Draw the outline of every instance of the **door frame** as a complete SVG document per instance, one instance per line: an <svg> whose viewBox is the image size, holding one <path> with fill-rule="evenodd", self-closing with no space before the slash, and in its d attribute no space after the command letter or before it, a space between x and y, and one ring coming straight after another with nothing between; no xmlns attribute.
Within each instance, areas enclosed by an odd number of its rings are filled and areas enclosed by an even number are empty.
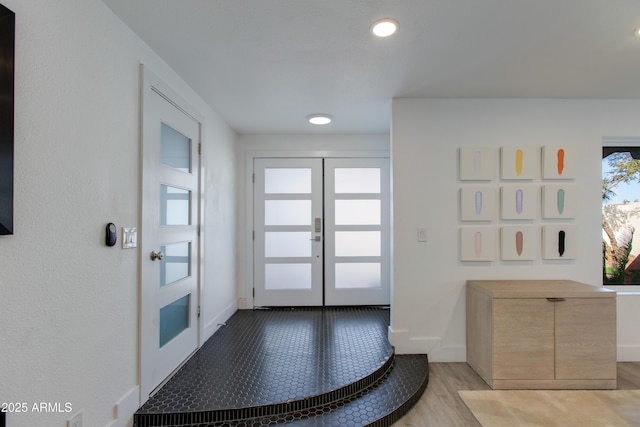
<svg viewBox="0 0 640 427"><path fill-rule="evenodd" d="M244 199L245 214L242 240L244 257L244 277L240 278L241 282L240 292L238 299L240 309L251 309L255 308L253 295L254 277L253 234L254 219L253 198L253 171L254 159L259 158L374 158L390 158L390 150L262 150L250 150L245 152L244 171L245 192ZM393 282L391 277L390 292L393 293ZM390 265L393 265L392 252L391 250ZM394 241L391 234L390 242ZM389 204L393 202L391 196Z"/></svg>
<svg viewBox="0 0 640 427"><path fill-rule="evenodd" d="M205 168L203 160L204 145L203 140L204 116L169 85L141 62L140 67L140 168L139 223L138 250L139 259L138 312L138 382L140 386L140 405L144 404L149 398L151 392L158 389L188 360L190 356L177 366L169 376L158 385L151 386L148 371L151 366L144 360L146 352L146 338L143 320L143 311L147 310L144 306L145 302L143 298L143 265L148 259L149 253L145 251L144 199L143 186L145 176L144 172L146 165L149 160L144 158L143 148L145 133L144 105L146 93L150 90L155 92L199 124L198 164L196 166L198 174L198 188L196 198L197 243L194 253L197 272L196 291L198 315L196 317L196 350L202 346L202 339L204 335L204 323L200 314L203 297L203 286L205 274L204 257L205 244L202 231L205 224Z"/></svg>

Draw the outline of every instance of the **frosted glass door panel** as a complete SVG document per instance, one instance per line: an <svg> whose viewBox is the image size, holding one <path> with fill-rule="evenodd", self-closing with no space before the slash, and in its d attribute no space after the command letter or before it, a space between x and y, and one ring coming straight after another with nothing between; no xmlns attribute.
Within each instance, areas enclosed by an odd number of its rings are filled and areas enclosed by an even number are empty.
<svg viewBox="0 0 640 427"><path fill-rule="evenodd" d="M276 257L310 257L312 254L311 233L307 232L265 232L265 257L269 258Z"/></svg>
<svg viewBox="0 0 640 427"><path fill-rule="evenodd" d="M191 172L191 139L162 122L161 127L161 144L160 148L161 164L187 173Z"/></svg>
<svg viewBox="0 0 640 427"><path fill-rule="evenodd" d="M335 266L335 285L336 289L367 288L381 288L381 263L337 263Z"/></svg>
<svg viewBox="0 0 640 427"><path fill-rule="evenodd" d="M265 171L265 194L310 194L312 187L311 183L312 171L310 168L267 168Z"/></svg>
<svg viewBox="0 0 640 427"><path fill-rule="evenodd" d="M312 211L312 200L265 200L265 225L311 225Z"/></svg>
<svg viewBox="0 0 640 427"><path fill-rule="evenodd" d="M189 311L190 295L187 295L165 306L160 309L160 347L162 347L168 343L189 327Z"/></svg>
<svg viewBox="0 0 640 427"><path fill-rule="evenodd" d="M322 289L323 279L322 272L323 262L322 221L322 159L312 158L256 158L254 162L254 205L254 227L253 242L254 264L253 277L254 281L253 298L254 306L321 306L323 300Z"/></svg>
<svg viewBox="0 0 640 427"><path fill-rule="evenodd" d="M335 225L381 225L381 200L335 200Z"/></svg>
<svg viewBox="0 0 640 427"><path fill-rule="evenodd" d="M191 225L191 212L190 208L191 204L191 191L169 186L162 184L160 194L161 205L160 206L160 225Z"/></svg>
<svg viewBox="0 0 640 427"><path fill-rule="evenodd" d="M335 158L324 160L325 184L324 188L325 214L325 283L324 296L326 305L385 305L390 303L390 191L389 158Z"/></svg>
<svg viewBox="0 0 640 427"><path fill-rule="evenodd" d="M381 189L381 176L379 168L335 168L335 193L380 193Z"/></svg>
<svg viewBox="0 0 640 427"><path fill-rule="evenodd" d="M182 243L179 243L161 246L160 249L164 256L160 262L160 287L173 283L190 276L191 255L190 250L191 246L191 242L186 242Z"/></svg>
<svg viewBox="0 0 640 427"><path fill-rule="evenodd" d="M339 231L335 233L335 257L352 257L377 256L381 255L381 231Z"/></svg>
<svg viewBox="0 0 640 427"><path fill-rule="evenodd" d="M311 289L312 283L312 265L304 263L283 263L281 264L265 264L265 289L270 290L300 290Z"/></svg>

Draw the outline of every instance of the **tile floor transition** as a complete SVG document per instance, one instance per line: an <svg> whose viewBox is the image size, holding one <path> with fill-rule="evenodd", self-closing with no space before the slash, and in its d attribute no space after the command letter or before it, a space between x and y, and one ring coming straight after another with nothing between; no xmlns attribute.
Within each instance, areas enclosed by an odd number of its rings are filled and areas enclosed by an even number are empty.
<svg viewBox="0 0 640 427"><path fill-rule="evenodd" d="M279 423L294 426L345 426L390 425L404 413L397 409L411 404L419 397L428 379L428 363L425 356L395 356L387 337L389 309L376 307L327 308L244 310L237 311L168 382L139 409L134 418L136 427L167 426L263 426ZM385 415L394 411L398 413L379 422Z"/></svg>

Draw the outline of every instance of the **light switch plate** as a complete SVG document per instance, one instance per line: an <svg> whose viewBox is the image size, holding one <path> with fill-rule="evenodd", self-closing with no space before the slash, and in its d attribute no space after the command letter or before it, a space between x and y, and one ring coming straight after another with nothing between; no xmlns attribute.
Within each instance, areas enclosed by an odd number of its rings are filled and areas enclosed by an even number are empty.
<svg viewBox="0 0 640 427"><path fill-rule="evenodd" d="M417 231L417 238L418 242L427 242L427 230L424 228L418 228Z"/></svg>
<svg viewBox="0 0 640 427"><path fill-rule="evenodd" d="M137 231L136 227L122 227L122 248L124 249L137 248Z"/></svg>

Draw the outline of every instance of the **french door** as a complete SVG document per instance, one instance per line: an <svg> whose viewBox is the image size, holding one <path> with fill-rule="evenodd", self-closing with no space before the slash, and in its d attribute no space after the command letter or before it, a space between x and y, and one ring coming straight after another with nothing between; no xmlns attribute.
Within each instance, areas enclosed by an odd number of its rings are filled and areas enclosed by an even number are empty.
<svg viewBox="0 0 640 427"><path fill-rule="evenodd" d="M143 68L143 119L142 152L143 161L141 255L141 313L140 324L141 384L143 400L175 370L198 346L199 273L198 269L199 249L200 244L198 234L200 189L199 184L199 167L200 122L191 115L183 101L150 72Z"/></svg>
<svg viewBox="0 0 640 427"><path fill-rule="evenodd" d="M295 158L279 159L254 159L254 306L388 305L390 301L389 162L387 158Z"/></svg>

